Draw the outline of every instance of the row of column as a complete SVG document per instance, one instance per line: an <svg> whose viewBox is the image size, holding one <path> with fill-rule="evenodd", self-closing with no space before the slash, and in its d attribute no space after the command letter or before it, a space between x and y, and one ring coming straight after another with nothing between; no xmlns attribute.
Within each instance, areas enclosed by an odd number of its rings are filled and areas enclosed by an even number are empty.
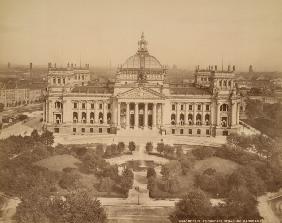
<svg viewBox="0 0 282 223"><path fill-rule="evenodd" d="M148 127L148 104L152 104L152 127L156 127L157 125L157 104L159 103L134 103L134 127L138 127L139 123L139 104L144 104L144 114L143 112L144 118L144 127ZM121 122L120 118L121 116L121 103L126 103L126 127L129 127L130 125L130 106L131 102L118 102L117 109L117 126L119 126L120 128ZM163 106L161 106L161 122L163 125Z"/></svg>

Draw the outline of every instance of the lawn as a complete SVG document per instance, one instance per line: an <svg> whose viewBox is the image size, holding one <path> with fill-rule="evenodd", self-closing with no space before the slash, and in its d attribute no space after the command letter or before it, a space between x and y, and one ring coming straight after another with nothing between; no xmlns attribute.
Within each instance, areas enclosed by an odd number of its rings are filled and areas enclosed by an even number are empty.
<svg viewBox="0 0 282 223"><path fill-rule="evenodd" d="M174 194L168 193L158 193L152 198L163 198L167 197L178 198L182 197L184 194L196 188L195 187L194 183L196 174L200 174L204 171L209 168L213 168L214 169L219 173L226 175L233 173L233 171L237 169L240 165L232 161L224 159L217 157L209 157L209 158L202 160L196 160L193 167L186 175L182 175L182 174L178 176L178 180L180 184L180 191ZM158 181L161 182L162 178L162 177L158 172Z"/></svg>
<svg viewBox="0 0 282 223"><path fill-rule="evenodd" d="M197 160L195 163L193 170L194 171L198 173L202 173L205 170L209 168L212 168L216 170L216 172L226 175L230 174L236 169L239 167L239 164L235 163L235 162L217 157L212 157L202 160Z"/></svg>
<svg viewBox="0 0 282 223"><path fill-rule="evenodd" d="M81 161L74 157L70 155L65 154L63 155L56 155L39 161L35 163L35 165L41 166L53 171L61 171L65 168L78 168L77 164L81 163Z"/></svg>

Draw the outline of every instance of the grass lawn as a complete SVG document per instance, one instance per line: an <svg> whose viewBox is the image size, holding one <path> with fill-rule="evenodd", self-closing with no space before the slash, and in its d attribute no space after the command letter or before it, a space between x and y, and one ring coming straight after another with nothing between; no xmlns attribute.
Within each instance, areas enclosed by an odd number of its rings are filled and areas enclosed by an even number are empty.
<svg viewBox="0 0 282 223"><path fill-rule="evenodd" d="M74 157L70 155L65 154L63 155L56 155L39 161L34 164L40 166L41 166L53 171L61 171L65 168L69 167L70 168L78 168L76 164L81 163L81 161Z"/></svg>
<svg viewBox="0 0 282 223"><path fill-rule="evenodd" d="M212 157L202 160L197 160L195 163L193 170L194 171L198 173L202 173L205 170L209 168L212 168L216 170L217 172L225 175L230 174L236 169L239 167L239 164L235 163L235 162L217 157Z"/></svg>
<svg viewBox="0 0 282 223"><path fill-rule="evenodd" d="M52 171L58 171L62 172L64 168L73 168L71 172L78 175L79 177L80 187L89 190L90 192L93 196L104 197L124 197L124 195L122 194L117 193L113 191L109 194L106 192L98 192L97 188L100 182L99 178L93 174L86 174L79 171L78 166L77 164L81 163L81 161L71 155L63 154L65 155L56 155L39 161L33 164L47 168ZM67 192L63 189L61 189L58 185L58 188L59 192L63 193Z"/></svg>
<svg viewBox="0 0 282 223"><path fill-rule="evenodd" d="M168 194L164 193L163 196L158 194L152 197L157 199L161 198L165 198L167 196L166 195L173 198L181 198L183 195L192 190L195 189L194 183L196 174L199 174L206 170L206 169L211 168L215 169L218 173L220 173L224 175L228 175L232 173L235 169L237 169L240 165L232 161L224 159L217 157L212 157L202 160L196 160L193 169L189 171L186 175L179 175L178 178L180 185L180 191L174 194ZM158 181L161 182L162 178L162 176L158 174Z"/></svg>

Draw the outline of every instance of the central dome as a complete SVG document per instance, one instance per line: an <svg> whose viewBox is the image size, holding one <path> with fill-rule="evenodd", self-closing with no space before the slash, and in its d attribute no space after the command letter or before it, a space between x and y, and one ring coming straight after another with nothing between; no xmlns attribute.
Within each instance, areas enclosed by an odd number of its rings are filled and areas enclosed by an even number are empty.
<svg viewBox="0 0 282 223"><path fill-rule="evenodd" d="M147 42L144 38L144 34L142 33L141 39L138 42L139 47L137 53L134 55L128 58L122 67L126 69L127 68L133 68L138 69L142 68L147 69L162 69L162 65L161 64L155 57L150 55L147 49Z"/></svg>
<svg viewBox="0 0 282 223"><path fill-rule="evenodd" d="M158 60L155 57L148 54L149 55L139 54L137 52L137 54L130 57L129 57L123 65L123 68L142 68L142 61L144 61L144 68L151 69L161 69L162 67L162 66Z"/></svg>

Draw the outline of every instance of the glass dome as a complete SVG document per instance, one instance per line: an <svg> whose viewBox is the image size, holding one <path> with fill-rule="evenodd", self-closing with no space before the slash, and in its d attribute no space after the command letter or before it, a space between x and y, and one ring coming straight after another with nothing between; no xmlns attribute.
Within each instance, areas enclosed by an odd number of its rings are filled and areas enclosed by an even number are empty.
<svg viewBox="0 0 282 223"><path fill-rule="evenodd" d="M147 69L161 69L162 67L162 66L158 60L155 57L148 54L137 54L128 58L124 64L123 63L123 68L141 68L141 61L142 61L141 57L145 57L144 63L145 61L144 68Z"/></svg>

